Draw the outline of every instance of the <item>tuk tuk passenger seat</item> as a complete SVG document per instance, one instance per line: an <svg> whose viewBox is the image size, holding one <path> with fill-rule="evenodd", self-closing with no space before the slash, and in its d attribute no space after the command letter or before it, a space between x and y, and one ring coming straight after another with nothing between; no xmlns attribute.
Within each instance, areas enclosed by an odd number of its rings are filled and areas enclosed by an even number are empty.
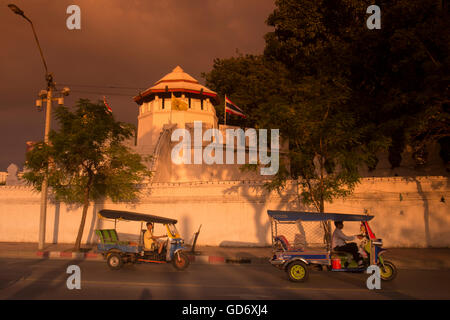
<svg viewBox="0 0 450 320"><path fill-rule="evenodd" d="M293 249L289 242L284 235L279 235L275 237L275 241L279 241L280 242L282 246L285 251L289 251Z"/></svg>
<svg viewBox="0 0 450 320"><path fill-rule="evenodd" d="M101 243L104 244L123 244L127 245L128 243L129 242L125 241L120 242L118 236L118 235L115 229L99 229L94 231L99 238Z"/></svg>

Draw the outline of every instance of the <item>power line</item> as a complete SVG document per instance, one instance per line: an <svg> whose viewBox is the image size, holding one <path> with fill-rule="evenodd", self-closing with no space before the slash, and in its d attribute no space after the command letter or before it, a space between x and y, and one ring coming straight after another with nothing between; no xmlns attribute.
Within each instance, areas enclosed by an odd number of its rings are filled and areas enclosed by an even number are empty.
<svg viewBox="0 0 450 320"><path fill-rule="evenodd" d="M80 93L94 94L103 95L108 95L123 96L132 97L136 95L137 94L131 94L119 93L103 92L95 91L77 90L71 90L71 92Z"/></svg>
<svg viewBox="0 0 450 320"><path fill-rule="evenodd" d="M74 87L82 87L95 88L99 88L118 89L123 89L140 90L145 89L147 88L141 87L133 87L119 86L115 86L107 85L109 86L91 85L72 84L65 83L61 83L61 85L65 86Z"/></svg>

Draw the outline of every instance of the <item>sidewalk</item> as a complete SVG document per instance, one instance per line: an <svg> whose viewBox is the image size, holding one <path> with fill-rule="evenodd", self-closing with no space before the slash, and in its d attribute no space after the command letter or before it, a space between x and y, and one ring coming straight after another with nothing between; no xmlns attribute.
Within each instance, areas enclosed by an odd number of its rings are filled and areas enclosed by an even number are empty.
<svg viewBox="0 0 450 320"><path fill-rule="evenodd" d="M53 259L72 259L103 260L102 255L97 253L95 245L86 246L82 247L82 252L78 253L72 252L73 244L47 244L43 251L39 251L36 243L16 243L0 242L0 258ZM222 264L246 264L265 263L267 264L272 252L270 247L229 247L199 246L195 248L196 254L191 256L191 263ZM450 269L450 248L392 248L385 254L385 258L392 261L399 269L422 269L427 270Z"/></svg>

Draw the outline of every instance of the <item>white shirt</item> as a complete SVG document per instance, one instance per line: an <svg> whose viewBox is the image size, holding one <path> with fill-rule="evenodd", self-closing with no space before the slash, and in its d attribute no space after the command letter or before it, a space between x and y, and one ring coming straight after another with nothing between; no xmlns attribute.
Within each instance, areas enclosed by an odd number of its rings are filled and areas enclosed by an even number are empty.
<svg viewBox="0 0 450 320"><path fill-rule="evenodd" d="M332 248L334 248L338 246L343 246L347 243L345 242L348 241L354 240L355 237L353 236L346 236L341 229L337 228L336 228L332 236Z"/></svg>

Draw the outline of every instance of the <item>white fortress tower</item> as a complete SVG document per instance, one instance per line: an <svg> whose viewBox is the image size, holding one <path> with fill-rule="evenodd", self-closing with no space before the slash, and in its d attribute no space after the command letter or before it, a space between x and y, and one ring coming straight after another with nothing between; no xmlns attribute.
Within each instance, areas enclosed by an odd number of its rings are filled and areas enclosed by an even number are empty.
<svg viewBox="0 0 450 320"><path fill-rule="evenodd" d="M154 173L151 179L152 182L179 182L259 180L269 178L252 172L242 172L242 164L225 162L225 153L224 151L222 164L215 163L211 164L202 163L178 164L173 163L171 153L174 147L178 142L171 141L171 136L174 129L179 128L188 130L194 140L194 121L202 121L202 132L212 128L219 129L224 138L223 148L225 148L225 137L227 129L241 129L237 127L219 125L214 106L221 104L217 93L200 84L196 79L184 72L178 65L173 71L162 78L151 87L135 96L134 100L139 106L138 125L136 151L142 155L149 155L153 157L149 169ZM244 154L247 162L249 158L249 139L246 137ZM236 149L237 143L230 147L226 146L228 150L233 149L234 158L237 159ZM194 147L191 143L190 154L192 159L194 155ZM202 140L202 152L209 143Z"/></svg>
<svg viewBox="0 0 450 320"><path fill-rule="evenodd" d="M174 124L179 128L185 128L195 121L202 121L204 125L209 128L217 128L217 119L214 106L219 104L218 94L202 85L195 79L191 76L183 71L183 69L178 65L172 72L166 75L152 86L135 97L134 100L139 106L137 141L137 150L142 154L153 154L164 127Z"/></svg>

